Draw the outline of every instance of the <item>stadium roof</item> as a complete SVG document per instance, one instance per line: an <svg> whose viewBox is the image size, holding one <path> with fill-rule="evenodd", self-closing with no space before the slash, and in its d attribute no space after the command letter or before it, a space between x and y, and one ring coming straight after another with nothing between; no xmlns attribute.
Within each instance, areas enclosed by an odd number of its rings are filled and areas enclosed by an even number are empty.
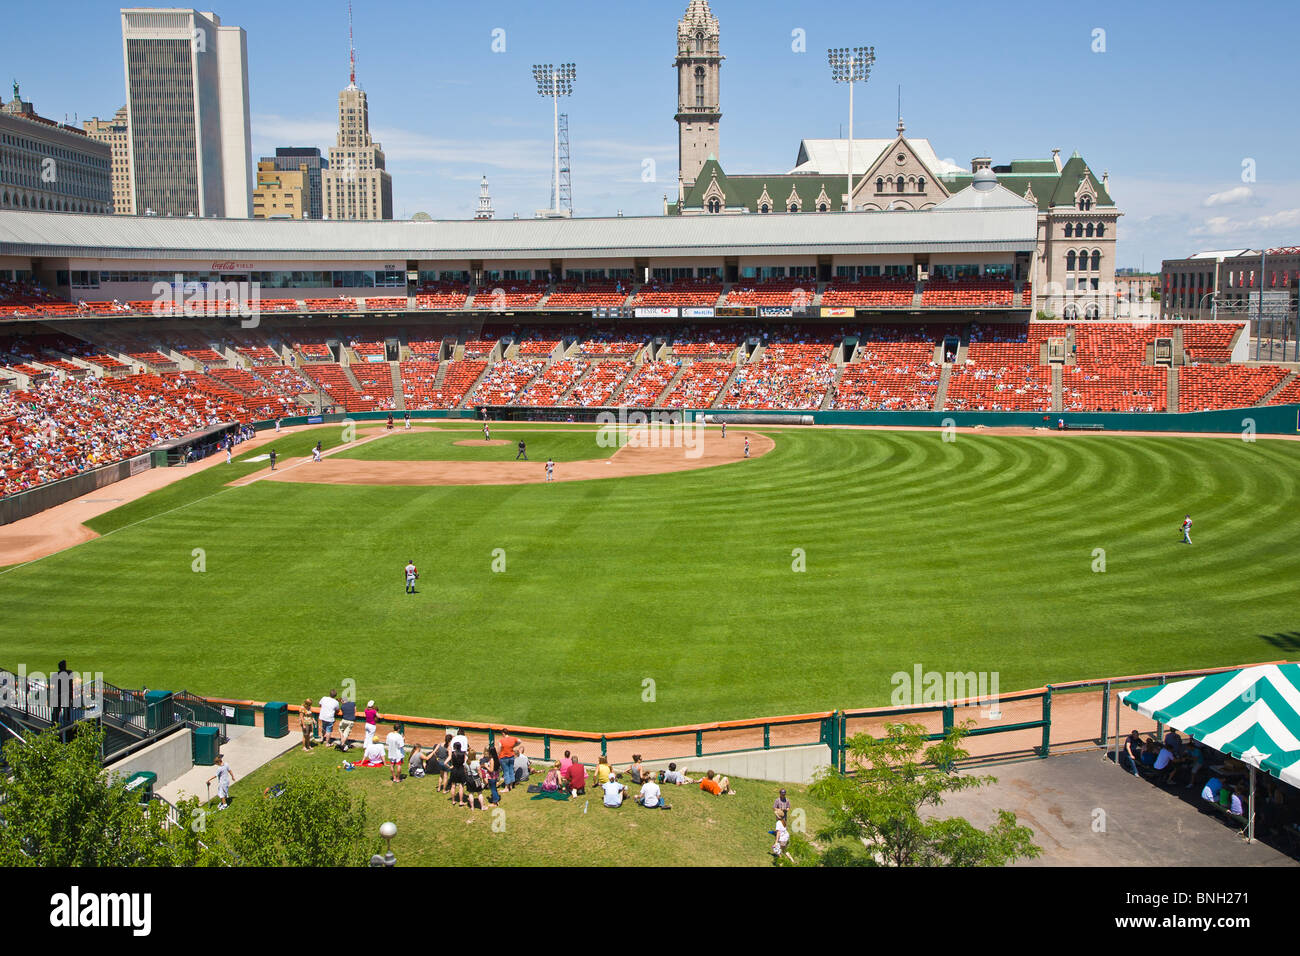
<svg viewBox="0 0 1300 956"><path fill-rule="evenodd" d="M239 220L93 215L20 211L0 212L0 255L116 259L159 259L348 260L376 258L435 260L536 258L540 257L595 258L742 255L876 254L926 251L977 252L1033 250L1036 239L1036 217L1032 205L1015 208L941 209L890 212L716 215L536 220L375 221Z"/></svg>
<svg viewBox="0 0 1300 956"><path fill-rule="evenodd" d="M789 174L818 174L844 177L848 171L848 139L803 139L800 144L795 166ZM876 163L882 152L893 145L895 138L853 139L853 173L857 176L863 175ZM939 158L928 139L907 137L907 144L934 175L942 176L964 172L964 167Z"/></svg>

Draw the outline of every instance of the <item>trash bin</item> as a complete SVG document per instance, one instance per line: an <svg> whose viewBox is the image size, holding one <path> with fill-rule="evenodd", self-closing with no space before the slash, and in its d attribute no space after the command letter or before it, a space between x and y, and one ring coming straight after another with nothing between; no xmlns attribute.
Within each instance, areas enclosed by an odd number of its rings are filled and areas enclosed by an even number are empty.
<svg viewBox="0 0 1300 956"><path fill-rule="evenodd" d="M289 732L289 722L288 705L283 702L267 702L264 707L263 715L264 737L269 738L281 738L287 736Z"/></svg>
<svg viewBox="0 0 1300 956"><path fill-rule="evenodd" d="M192 753L194 765L201 765L210 766L215 764L219 749L220 740L217 727L197 727L193 732L192 739Z"/></svg>
<svg viewBox="0 0 1300 956"><path fill-rule="evenodd" d="M173 695L171 691L157 690L146 691L145 697L147 729L151 731L157 731L169 727L174 721Z"/></svg>
<svg viewBox="0 0 1300 956"><path fill-rule="evenodd" d="M127 792L137 794L140 804L147 804L153 795L153 788L157 781L157 777L155 773L145 771L132 774L126 781L125 788Z"/></svg>

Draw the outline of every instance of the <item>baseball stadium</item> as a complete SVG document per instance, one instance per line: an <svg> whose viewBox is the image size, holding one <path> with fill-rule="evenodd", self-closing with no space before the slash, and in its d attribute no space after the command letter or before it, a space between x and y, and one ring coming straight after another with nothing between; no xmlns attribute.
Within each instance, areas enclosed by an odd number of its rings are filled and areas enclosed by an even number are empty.
<svg viewBox="0 0 1300 956"><path fill-rule="evenodd" d="M815 834L840 812L818 787L863 774L862 739L889 744L904 723L935 744L963 726L960 758L928 762L945 775L999 768L985 795L955 791L946 806L984 826L1011 809L1042 845L1006 857L1063 865L1295 865L1300 858L1300 666L1295 665L1300 479L1300 248L1198 254L1163 269L1153 310L1116 284L1118 209L1109 181L1078 154L957 165L904 127L874 140L804 140L788 173L727 173L718 157L718 26L706 1L692 0L678 32L679 183L659 216L562 215L557 105L554 208L531 219L493 219L486 190L479 218L398 220L354 70L339 115L370 158L371 214L344 215L359 186L326 176L324 218L261 218L176 209L116 215L0 181L0 745L0 784L31 739L96 734L98 763L181 830L189 797L232 812L213 827L240 828L299 775L344 779L386 842L370 863L391 867L395 819L404 862L438 865L786 865L790 832ZM675 792L672 815L587 814L587 766L604 788L620 778ZM462 828L462 790L448 807L448 774L492 789L491 824ZM1115 808L1114 837L1097 841L1096 807ZM243 203L234 174L220 189Z"/></svg>

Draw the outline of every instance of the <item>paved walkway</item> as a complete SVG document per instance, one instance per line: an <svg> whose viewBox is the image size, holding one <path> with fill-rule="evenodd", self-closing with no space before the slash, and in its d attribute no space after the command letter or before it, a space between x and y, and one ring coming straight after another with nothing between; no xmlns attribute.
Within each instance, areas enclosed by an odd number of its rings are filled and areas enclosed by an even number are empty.
<svg viewBox="0 0 1300 956"><path fill-rule="evenodd" d="M237 781L295 747L301 745L301 734L291 733L279 739L265 737L261 726L227 726L229 741L221 747L221 752ZM157 794L173 804L188 796L199 796L202 800L208 793L207 781L215 774L215 766L196 766L172 782L155 790ZM211 792L215 798L215 785Z"/></svg>

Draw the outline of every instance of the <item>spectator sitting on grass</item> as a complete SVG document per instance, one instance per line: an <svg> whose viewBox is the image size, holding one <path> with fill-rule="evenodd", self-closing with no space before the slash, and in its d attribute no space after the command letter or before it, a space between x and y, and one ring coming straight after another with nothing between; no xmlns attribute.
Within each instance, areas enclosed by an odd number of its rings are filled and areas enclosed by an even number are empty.
<svg viewBox="0 0 1300 956"><path fill-rule="evenodd" d="M419 744L415 744L411 751L408 764L408 775L412 777L424 777L426 774L426 759L422 748Z"/></svg>
<svg viewBox="0 0 1300 956"><path fill-rule="evenodd" d="M604 793L603 802L605 807L616 808L621 806L627 793L627 787L611 777L601 787Z"/></svg>
<svg viewBox="0 0 1300 956"><path fill-rule="evenodd" d="M656 809L664 807L660 786L652 779L646 779L641 785L641 789L635 801L643 807L650 809Z"/></svg>
<svg viewBox="0 0 1300 956"><path fill-rule="evenodd" d="M616 778L606 756L602 755L598 760L596 771L598 785L603 787L607 783Z"/></svg>
<svg viewBox="0 0 1300 956"><path fill-rule="evenodd" d="M701 781L700 789L715 795L724 795L722 794L734 795L735 791L731 789L728 777L724 775L720 777L716 777L714 770L709 770L705 778Z"/></svg>
<svg viewBox="0 0 1300 956"><path fill-rule="evenodd" d="M570 798L585 794L585 790L587 774L585 767L580 761L575 759L570 761L568 768L564 775L570 791Z"/></svg>
<svg viewBox="0 0 1300 956"><path fill-rule="evenodd" d="M561 776L567 778L568 770L573 762L570 751L565 750L563 756L556 766Z"/></svg>
<svg viewBox="0 0 1300 956"><path fill-rule="evenodd" d="M633 762L626 772L631 782L637 784L642 784L646 782L647 777L642 766L642 757L638 754L633 754Z"/></svg>
<svg viewBox="0 0 1300 956"><path fill-rule="evenodd" d="M530 762L525 753L525 746L522 742L517 745L514 763L514 777L511 785L526 783L530 775Z"/></svg>
<svg viewBox="0 0 1300 956"><path fill-rule="evenodd" d="M670 763L667 771L665 772L663 782L670 784L678 785L691 784L693 781L687 776L684 770L678 771L676 763Z"/></svg>

